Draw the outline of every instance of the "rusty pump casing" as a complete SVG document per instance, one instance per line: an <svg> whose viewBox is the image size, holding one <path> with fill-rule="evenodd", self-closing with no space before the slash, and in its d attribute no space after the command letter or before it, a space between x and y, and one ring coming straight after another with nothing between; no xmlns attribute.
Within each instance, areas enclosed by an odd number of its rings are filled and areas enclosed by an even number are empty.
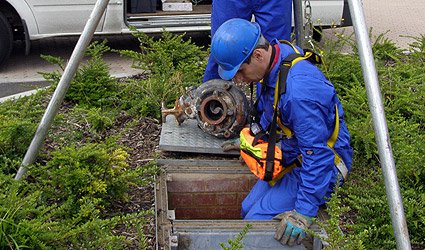
<svg viewBox="0 0 425 250"><path fill-rule="evenodd" d="M176 100L174 109L161 109L163 123L167 115L171 114L175 116L178 124L180 125L187 119L197 119L199 127L206 133L219 138L224 138L228 139L237 136L247 122L249 111L249 104L246 96L244 92L232 82L219 79L214 79L204 83L197 88L192 87L188 89L186 95L181 97Z"/></svg>

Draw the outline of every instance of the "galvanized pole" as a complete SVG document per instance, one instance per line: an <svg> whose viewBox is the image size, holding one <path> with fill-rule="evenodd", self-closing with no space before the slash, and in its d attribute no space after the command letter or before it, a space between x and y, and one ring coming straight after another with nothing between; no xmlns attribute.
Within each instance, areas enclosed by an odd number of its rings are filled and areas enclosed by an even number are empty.
<svg viewBox="0 0 425 250"><path fill-rule="evenodd" d="M395 235L398 249L411 249L408 230L406 222L400 190L389 136L383 104L381 98L381 94L368 32L360 0L348 0L349 6L357 41L359 52L367 93L369 105L372 115L373 123L380 161L382 166L385 182L387 198L389 204L393 228Z"/></svg>
<svg viewBox="0 0 425 250"><path fill-rule="evenodd" d="M299 47L303 47L304 45L304 40L305 36L304 34L303 15L302 4L302 0L293 0L294 26L295 35L296 39L296 43Z"/></svg>
<svg viewBox="0 0 425 250"><path fill-rule="evenodd" d="M34 162L41 146L45 139L47 133L49 129L69 87L70 82L74 76L77 69L92 38L96 28L110 0L97 0L93 10L77 43L56 89L38 127L35 135L26 153L19 169L15 177L16 181L22 178L26 171L26 167Z"/></svg>

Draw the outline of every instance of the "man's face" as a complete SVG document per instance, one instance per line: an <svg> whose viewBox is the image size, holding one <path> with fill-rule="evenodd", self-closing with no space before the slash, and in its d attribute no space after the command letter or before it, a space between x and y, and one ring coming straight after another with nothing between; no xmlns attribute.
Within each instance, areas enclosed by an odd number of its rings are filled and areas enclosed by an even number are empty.
<svg viewBox="0 0 425 250"><path fill-rule="evenodd" d="M251 59L249 65L248 63L244 63L241 65L234 78L234 81L237 83L246 82L244 83L257 82L264 78L267 68L266 62L265 64L264 61L264 56L262 52L265 50L255 50L251 56Z"/></svg>

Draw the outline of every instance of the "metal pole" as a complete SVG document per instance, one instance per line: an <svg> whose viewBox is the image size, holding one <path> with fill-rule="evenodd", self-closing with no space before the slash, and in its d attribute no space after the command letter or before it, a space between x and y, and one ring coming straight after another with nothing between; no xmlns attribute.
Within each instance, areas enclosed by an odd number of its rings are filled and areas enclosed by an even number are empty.
<svg viewBox="0 0 425 250"><path fill-rule="evenodd" d="M92 38L96 28L110 0L97 0L93 10L77 43L56 89L38 127L35 135L26 153L19 169L15 177L15 180L20 180L26 171L26 167L34 162L39 150L43 143L47 133L69 87L70 82L74 76L77 69Z"/></svg>
<svg viewBox="0 0 425 250"><path fill-rule="evenodd" d="M303 47L304 43L304 38L305 38L304 34L303 15L302 4L302 0L293 0L294 21L294 27L296 40L296 44L300 47Z"/></svg>
<svg viewBox="0 0 425 250"><path fill-rule="evenodd" d="M396 239L398 249L411 249L408 230L406 222L400 190L388 131L384 110L381 98L381 94L368 32L360 0L348 0L359 52L367 92L369 107L372 114L373 123L379 155L383 171L385 182L386 192L390 210L393 228Z"/></svg>

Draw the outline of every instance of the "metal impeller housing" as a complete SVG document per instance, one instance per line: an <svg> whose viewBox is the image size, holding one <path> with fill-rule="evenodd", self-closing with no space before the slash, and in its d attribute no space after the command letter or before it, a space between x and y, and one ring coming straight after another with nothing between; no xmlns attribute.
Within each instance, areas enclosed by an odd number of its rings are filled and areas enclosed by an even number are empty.
<svg viewBox="0 0 425 250"><path fill-rule="evenodd" d="M195 90L195 105L197 113L198 126L205 132L214 136L221 138L231 138L237 136L246 123L249 112L249 105L246 96L241 89L236 86L233 82L224 80L214 79L203 84Z"/></svg>
<svg viewBox="0 0 425 250"><path fill-rule="evenodd" d="M248 101L244 92L232 82L218 79L214 79L206 82L197 88L192 88L188 89L186 95L177 99L173 109L162 109L162 119L164 123L168 114L174 115L179 125L189 118L196 118L198 122L198 126L205 132L219 138L231 138L237 136L246 123L249 112L249 106Z"/></svg>

